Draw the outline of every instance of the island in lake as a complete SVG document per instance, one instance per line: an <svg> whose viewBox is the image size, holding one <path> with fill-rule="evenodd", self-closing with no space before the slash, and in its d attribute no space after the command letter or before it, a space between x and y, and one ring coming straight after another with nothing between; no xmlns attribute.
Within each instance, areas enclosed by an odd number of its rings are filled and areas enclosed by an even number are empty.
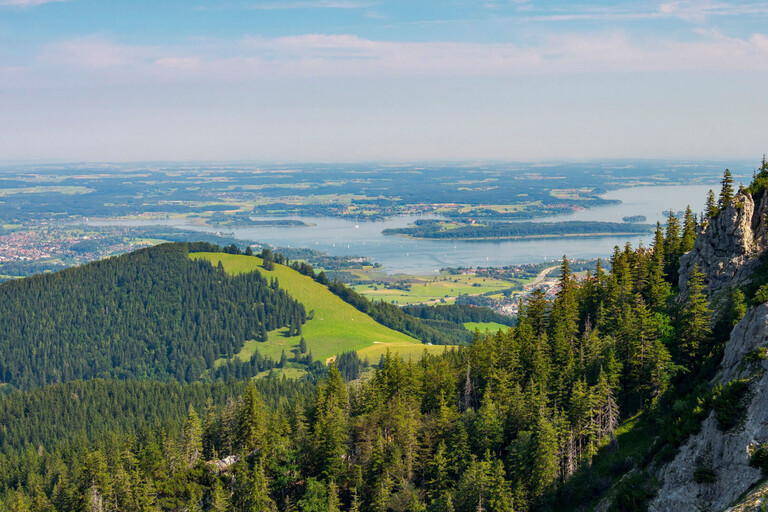
<svg viewBox="0 0 768 512"><path fill-rule="evenodd" d="M420 239L503 240L526 239L560 237L630 235L646 233L652 231L653 226L645 224L580 221L548 222L480 222L472 220L456 221L451 221L428 219L419 219L410 227L385 229L382 233L386 235L398 235Z"/></svg>
<svg viewBox="0 0 768 512"><path fill-rule="evenodd" d="M646 221L647 217L643 215L635 215L633 216L624 216L622 219L623 222L628 223L642 223Z"/></svg>

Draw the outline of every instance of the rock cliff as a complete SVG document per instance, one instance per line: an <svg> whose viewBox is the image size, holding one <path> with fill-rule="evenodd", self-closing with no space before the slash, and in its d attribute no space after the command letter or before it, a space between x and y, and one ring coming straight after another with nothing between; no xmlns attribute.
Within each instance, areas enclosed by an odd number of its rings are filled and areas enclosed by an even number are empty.
<svg viewBox="0 0 768 512"><path fill-rule="evenodd" d="M681 260L679 285L682 292L685 293L690 272L696 264L704 274L707 293L712 296L726 287L739 285L749 280L749 276L760 262L757 256L763 253L768 246L768 222L765 217L768 212L768 194L763 194L757 206L749 193L739 192L730 202L726 208L703 228L697 239L693 250L682 256Z"/></svg>
<svg viewBox="0 0 768 512"><path fill-rule="evenodd" d="M763 304L750 310L733 330L720 370L715 380L724 384L737 379L752 378L743 422L725 433L720 430L713 411L702 424L701 431L689 439L682 447L673 461L661 467L656 474L659 481L658 493L649 506L649 510L658 512L692 510L722 511L732 505L754 485L763 478L761 471L749 466L749 455L751 447L768 440L768 371L768 360L749 363L745 361L746 356L758 348L768 346L768 305ZM714 481L696 483L695 472L704 468L714 472Z"/></svg>
<svg viewBox="0 0 768 512"><path fill-rule="evenodd" d="M768 346L768 304L762 304L751 308L731 332L720 367L713 384L725 384L740 379L749 379L749 388L743 400L745 411L742 422L725 432L720 430L714 411L704 421L700 432L692 437L681 447L674 460L658 468L655 473L659 483L657 492L648 509L655 512L690 510L723 511L754 491L753 487L764 478L761 471L749 465L751 448L768 440L768 360L748 356ZM722 212L705 227L697 238L694 249L681 258L680 289L684 294L691 271L696 264L705 275L706 290L714 304L720 292L749 282L768 246L768 194L763 194L757 206L749 193L739 192ZM709 478L696 478L696 472L706 472ZM752 510L743 501L738 510Z"/></svg>

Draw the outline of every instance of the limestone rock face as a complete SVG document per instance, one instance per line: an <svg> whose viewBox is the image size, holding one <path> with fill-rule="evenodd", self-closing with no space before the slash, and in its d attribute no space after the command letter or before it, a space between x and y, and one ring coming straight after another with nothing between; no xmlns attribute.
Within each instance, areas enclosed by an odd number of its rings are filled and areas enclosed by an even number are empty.
<svg viewBox="0 0 768 512"><path fill-rule="evenodd" d="M722 289L740 284L748 280L750 274L759 261L753 257L764 251L768 245L768 228L766 224L766 212L768 212L768 194L764 194L757 209L751 195L741 191L734 197L726 208L701 231L696 240L694 249L681 257L679 285L681 291L685 293L690 274L695 264L704 273L707 294L712 296Z"/></svg>
<svg viewBox="0 0 768 512"><path fill-rule="evenodd" d="M648 509L653 512L692 510L723 511L734 505L755 484L763 478L760 470L749 466L750 451L754 445L768 441L768 359L748 358L748 354L768 345L768 303L750 309L732 331L718 372L713 383L726 383L739 379L750 379L745 417L740 424L726 432L719 430L714 410L702 424L701 431L687 440L672 462L660 466L654 471L659 483L658 491ZM757 205L750 194L740 191L720 214L701 230L693 250L681 258L679 286L684 295L687 291L687 284L694 266L698 266L704 276L705 289L713 306L717 308L718 294L748 282L768 247L768 193L763 193ZM698 467L713 471L716 476L714 482L697 483L694 474Z"/></svg>
<svg viewBox="0 0 768 512"><path fill-rule="evenodd" d="M750 309L734 329L726 348L721 368L715 380L724 384L736 379L754 377L750 385L751 396L744 422L727 432L719 431L714 412L702 423L701 431L690 438L680 450L673 461L659 468L656 473L659 483L658 493L649 506L651 512L679 512L683 510L698 510L723 511L733 504L753 485L762 479L761 471L749 466L749 449L755 444L768 441L768 371L768 360L750 363L745 361L745 356L757 348L768 346L768 303ZM712 469L716 475L716 481L709 483L696 483L693 472L700 467Z"/></svg>

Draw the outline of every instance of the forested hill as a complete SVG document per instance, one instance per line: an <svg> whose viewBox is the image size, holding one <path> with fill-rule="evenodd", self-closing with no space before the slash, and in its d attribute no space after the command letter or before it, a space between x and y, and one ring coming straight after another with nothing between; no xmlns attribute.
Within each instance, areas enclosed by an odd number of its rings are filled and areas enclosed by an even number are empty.
<svg viewBox="0 0 768 512"><path fill-rule="evenodd" d="M19 388L29 388L59 382L100 377L124 379L131 378L175 379L188 382L198 379L217 359L238 352L246 340L266 337L266 331L304 322L306 314L303 306L278 287L276 282L270 283L257 273L229 276L220 268L187 257L187 244L166 244L74 268L0 284L0 382Z"/></svg>

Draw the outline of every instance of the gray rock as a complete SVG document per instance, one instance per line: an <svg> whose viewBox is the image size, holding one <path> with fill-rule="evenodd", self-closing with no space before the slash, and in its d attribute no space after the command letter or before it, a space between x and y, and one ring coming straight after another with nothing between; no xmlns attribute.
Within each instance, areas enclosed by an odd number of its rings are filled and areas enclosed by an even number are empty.
<svg viewBox="0 0 768 512"><path fill-rule="evenodd" d="M757 209L751 195L745 192L739 192L722 212L709 222L699 233L693 250L681 257L679 276L680 291L685 294L690 274L696 264L704 275L706 290L711 297L721 290L739 285L749 280L750 275L760 261L755 257L764 251L768 245L768 226L766 226L766 212L768 212L768 194L764 194Z"/></svg>
<svg viewBox="0 0 768 512"><path fill-rule="evenodd" d="M719 431L714 412L704 421L700 432L692 436L682 447L673 461L660 467L656 472L659 483L658 493L649 506L649 511L656 512L691 510L721 511L732 505L753 485L762 479L762 473L749 465L750 448L756 444L768 441L768 371L768 360L757 363L746 363L743 358L753 350L768 345L768 305L764 304L749 310L732 332L716 382L726 383L736 379L755 376L750 386L752 394L743 423L727 432ZM710 483L695 483L694 472L697 467L706 467L715 471L717 481Z"/></svg>

